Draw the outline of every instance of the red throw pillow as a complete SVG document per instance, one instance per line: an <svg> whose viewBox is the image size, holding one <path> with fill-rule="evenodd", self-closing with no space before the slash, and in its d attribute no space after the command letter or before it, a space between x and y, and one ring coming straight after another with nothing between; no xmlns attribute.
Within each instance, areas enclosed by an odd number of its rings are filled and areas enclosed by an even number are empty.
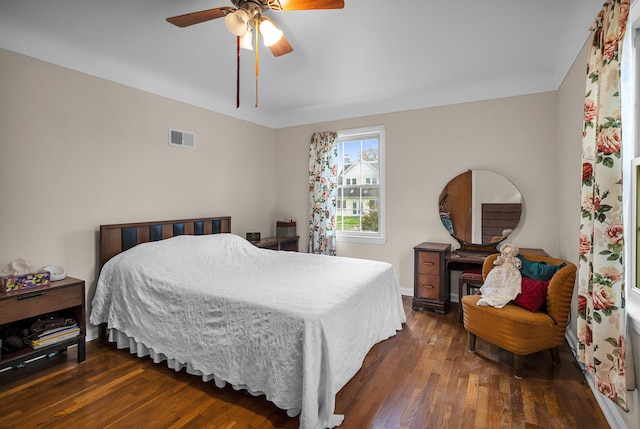
<svg viewBox="0 0 640 429"><path fill-rule="evenodd" d="M546 298L547 288L550 281L545 281L528 278L523 276L521 287L522 291L518 295L514 301L516 305L520 306L530 311L535 312L539 310L544 305Z"/></svg>

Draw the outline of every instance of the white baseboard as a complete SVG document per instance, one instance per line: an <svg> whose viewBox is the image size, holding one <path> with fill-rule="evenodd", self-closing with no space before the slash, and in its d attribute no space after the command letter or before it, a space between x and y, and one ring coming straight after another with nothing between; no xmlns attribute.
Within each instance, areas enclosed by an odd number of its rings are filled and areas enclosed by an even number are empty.
<svg viewBox="0 0 640 429"><path fill-rule="evenodd" d="M91 341L97 339L99 336L99 328L97 327L88 327L85 339L87 341Z"/></svg>
<svg viewBox="0 0 640 429"><path fill-rule="evenodd" d="M578 362L593 393L607 421L612 429L630 429L622 418L618 406L599 392L595 386L595 381L593 377L590 373L584 371L584 367L582 363ZM568 329L565 333L565 337L576 359L575 352L577 349L577 340L573 332Z"/></svg>
<svg viewBox="0 0 640 429"><path fill-rule="evenodd" d="M399 288L401 295L408 296L413 296L414 293L413 289L407 288Z"/></svg>

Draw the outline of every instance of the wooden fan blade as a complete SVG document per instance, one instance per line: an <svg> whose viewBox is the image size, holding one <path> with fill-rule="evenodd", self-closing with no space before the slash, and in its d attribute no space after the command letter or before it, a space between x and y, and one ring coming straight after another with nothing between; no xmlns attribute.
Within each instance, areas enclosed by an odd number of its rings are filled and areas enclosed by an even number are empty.
<svg viewBox="0 0 640 429"><path fill-rule="evenodd" d="M166 20L170 23L183 28L192 25L204 22L210 20L226 16L226 14L235 10L233 7L220 7L213 9L205 10L168 18Z"/></svg>
<svg viewBox="0 0 640 429"><path fill-rule="evenodd" d="M283 35L280 40L278 42L271 46L269 48L272 54L276 57L283 55L284 55L293 51L293 49L289 43Z"/></svg>
<svg viewBox="0 0 640 429"><path fill-rule="evenodd" d="M279 0L280 6L282 11L303 10L331 9L340 9L344 8L344 0Z"/></svg>

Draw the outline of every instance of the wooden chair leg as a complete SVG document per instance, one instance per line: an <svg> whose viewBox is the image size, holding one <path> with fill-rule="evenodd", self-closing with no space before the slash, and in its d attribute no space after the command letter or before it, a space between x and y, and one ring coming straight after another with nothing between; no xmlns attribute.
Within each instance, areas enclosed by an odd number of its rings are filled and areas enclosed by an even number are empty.
<svg viewBox="0 0 640 429"><path fill-rule="evenodd" d="M469 351L471 352L475 352L476 336L470 332L468 332Z"/></svg>
<svg viewBox="0 0 640 429"><path fill-rule="evenodd" d="M514 365L515 369L514 374L516 379L522 379L523 369L524 357L523 355L515 354L514 352Z"/></svg>
<svg viewBox="0 0 640 429"><path fill-rule="evenodd" d="M463 313L462 300L463 294L462 296L463 290L463 282L459 280L458 288L458 292L459 312L459 323L463 323Z"/></svg>
<svg viewBox="0 0 640 429"><path fill-rule="evenodd" d="M553 364L556 366L560 366L561 364L559 352L559 348L557 347L549 349L550 351L551 356Z"/></svg>

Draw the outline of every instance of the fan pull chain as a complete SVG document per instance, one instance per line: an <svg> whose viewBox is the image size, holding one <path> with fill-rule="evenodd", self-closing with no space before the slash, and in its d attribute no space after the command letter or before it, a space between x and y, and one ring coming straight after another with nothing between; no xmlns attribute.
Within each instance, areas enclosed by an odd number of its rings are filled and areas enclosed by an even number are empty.
<svg viewBox="0 0 640 429"><path fill-rule="evenodd" d="M255 68L256 90L256 98L255 107L258 108L258 88L259 68L259 40L258 33L259 27L258 29L259 24L257 20L254 21L255 31Z"/></svg>
<svg viewBox="0 0 640 429"><path fill-rule="evenodd" d="M241 50L240 43L240 36L237 36L237 71L236 76L237 80L236 89L236 108L238 109L240 105L240 48Z"/></svg>

